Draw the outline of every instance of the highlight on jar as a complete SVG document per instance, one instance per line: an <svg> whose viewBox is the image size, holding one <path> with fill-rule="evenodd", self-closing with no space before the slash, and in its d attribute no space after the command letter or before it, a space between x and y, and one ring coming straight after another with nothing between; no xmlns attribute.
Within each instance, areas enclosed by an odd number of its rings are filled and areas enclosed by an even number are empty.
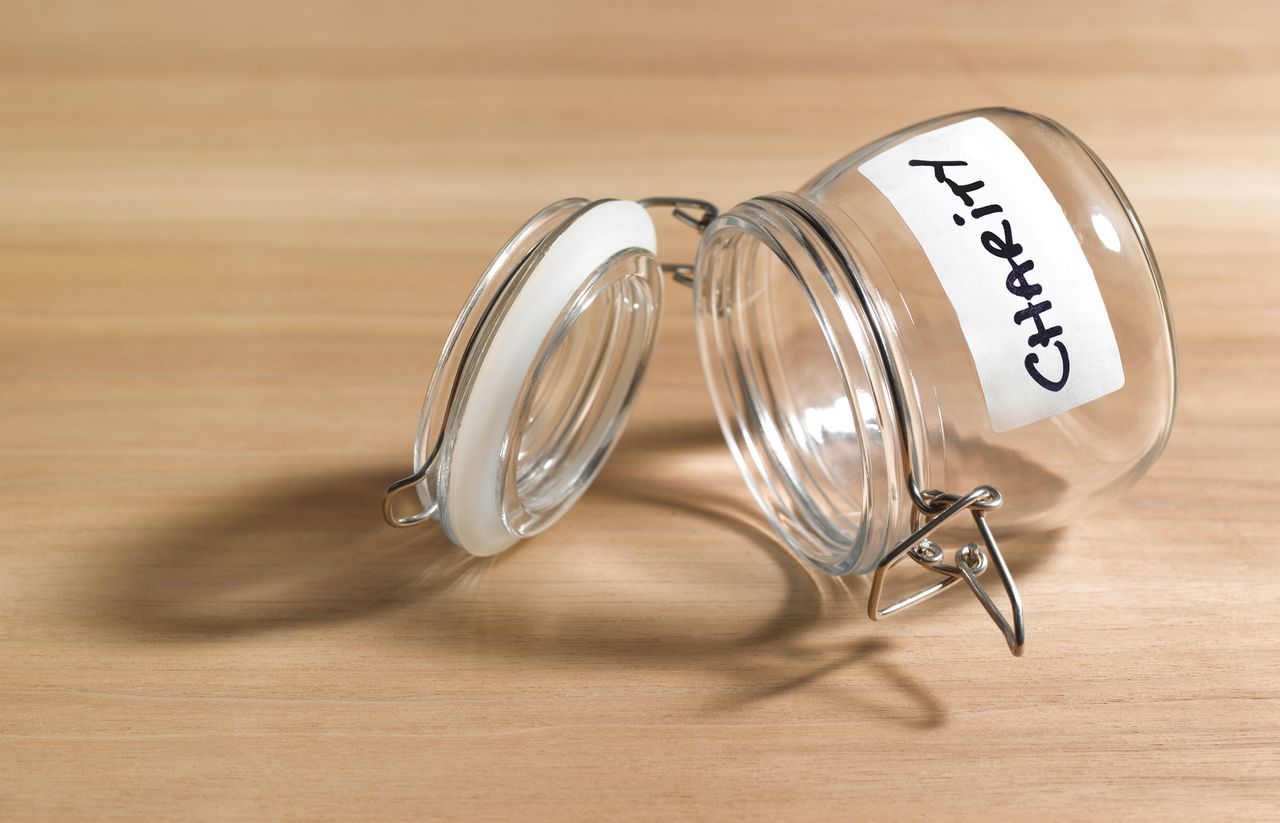
<svg viewBox="0 0 1280 823"><path fill-rule="evenodd" d="M702 365L721 429L749 490L780 541L804 562L831 575L871 575L867 614L875 621L916 606L960 582L978 599L1016 656L1026 648L1022 599L997 540L996 531L1045 532L1066 526L1138 480L1161 453L1172 429L1177 379L1175 347L1164 289L1153 253L1130 203L1106 167L1080 139L1049 118L1007 109L982 109L943 116L888 135L835 162L797 190L754 197L724 212L700 198L564 199L538 212L503 246L475 286L446 342L420 414L411 475L390 486L383 503L387 521L398 528L437 520L453 543L475 555L493 555L551 526L587 490L620 435L652 352L666 276L692 291ZM702 235L694 264L659 261L650 210L662 209ZM906 594L886 595L890 571L904 560L925 571L926 585Z"/></svg>

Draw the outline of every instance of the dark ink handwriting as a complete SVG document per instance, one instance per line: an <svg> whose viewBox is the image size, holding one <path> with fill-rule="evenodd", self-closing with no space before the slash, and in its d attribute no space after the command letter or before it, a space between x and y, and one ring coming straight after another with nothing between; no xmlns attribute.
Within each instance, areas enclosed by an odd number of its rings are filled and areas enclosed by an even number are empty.
<svg viewBox="0 0 1280 823"><path fill-rule="evenodd" d="M1053 309L1052 301L1045 299L1034 301L1043 294L1043 286L1030 280L1028 276L1035 268L1035 262L1024 254L1024 246L1015 241L1013 227L1008 219L1000 218L997 229L994 225L981 233L979 241L985 251L1009 266L1004 285L1008 292L1026 301L1026 307L1015 312L1011 319L1019 326L1030 320L1034 330L1027 339L1027 347L1055 348L1060 361L1059 375L1056 379L1045 375L1040 369L1040 354L1035 350L1025 355L1024 368L1035 383L1049 391L1056 392L1065 388L1070 371L1068 349L1060 338L1065 334L1062 326L1049 324L1044 316ZM1004 213L1003 206L994 203L978 206L972 194L984 188L986 183L982 179L963 184L949 176L948 170L968 166L967 161L909 160L909 166L933 169L934 180L947 186L968 210L968 219L976 220ZM963 214L952 214L953 223L963 227L967 222Z"/></svg>

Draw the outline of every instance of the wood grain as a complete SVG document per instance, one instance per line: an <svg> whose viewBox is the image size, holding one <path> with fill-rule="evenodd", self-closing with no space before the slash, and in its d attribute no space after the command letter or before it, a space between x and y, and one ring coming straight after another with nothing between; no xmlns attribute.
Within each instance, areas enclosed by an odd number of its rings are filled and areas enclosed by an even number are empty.
<svg viewBox="0 0 1280 823"><path fill-rule="evenodd" d="M556 818L927 819L1017 818L1275 819L1280 805L1280 571L1274 546L1280 391L1280 6L1273 2L863 3L426 4L330 3L3 3L0 51L0 817L11 820ZM1140 210L1164 268L1181 348L1181 408L1171 448L1141 486L1065 533L1011 549L1031 621L1028 657L1012 660L972 599L956 595L884 625L859 614L866 582L814 580L764 530L713 424L681 292L670 290L662 342L632 427L598 484L556 529L494 561L468 560L435 533L390 531L379 520L380 491L406 468L418 401L449 323L493 248L529 213L560 196L701 195L725 205L797 184L856 145L933 114L992 103L1044 112L1066 123L1104 155ZM664 226L666 247L687 254L691 239Z"/></svg>

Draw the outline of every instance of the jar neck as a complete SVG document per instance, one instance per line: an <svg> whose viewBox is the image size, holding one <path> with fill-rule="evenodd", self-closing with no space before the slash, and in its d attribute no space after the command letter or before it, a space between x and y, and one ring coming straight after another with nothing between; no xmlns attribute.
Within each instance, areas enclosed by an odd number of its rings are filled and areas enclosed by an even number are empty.
<svg viewBox="0 0 1280 823"><path fill-rule="evenodd" d="M887 351L851 254L814 205L791 193L749 199L724 215L709 230L700 255L696 297L703 359L723 430L755 498L780 536L800 555L829 573L869 573L909 528L911 506L905 483L905 460L896 393ZM821 338L813 357L788 360L791 343L780 334L777 314L804 314L806 306ZM824 348L832 367L817 381L807 367L821 357ZM798 287L803 299L790 304L774 289Z"/></svg>
<svg viewBox="0 0 1280 823"><path fill-rule="evenodd" d="M807 254L796 259L796 275L816 284L822 282L836 294L836 303L844 324L854 331L852 350L869 382L886 390L889 401L882 405L881 424L894 435L903 479L927 466L923 455L914 452L926 439L924 433L911 430L920 414L920 402L911 393L913 373L898 336L903 329L887 305L872 267L883 272L884 266L858 224L847 211L834 216L805 195L781 191L747 201L769 211L773 221L786 226L786 231L803 239Z"/></svg>

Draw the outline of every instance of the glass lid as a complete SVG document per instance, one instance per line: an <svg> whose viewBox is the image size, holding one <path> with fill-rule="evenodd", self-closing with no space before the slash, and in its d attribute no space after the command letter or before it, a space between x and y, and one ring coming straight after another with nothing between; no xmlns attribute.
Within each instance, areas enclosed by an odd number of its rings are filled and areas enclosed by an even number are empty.
<svg viewBox="0 0 1280 823"><path fill-rule="evenodd" d="M643 204L630 201L571 199L556 202L536 214L508 240L477 283L446 341L422 409L414 451L414 474L391 486L384 501L384 515L393 526L409 526L435 518L453 542L475 555L492 555L550 526L578 499L601 469L624 425L655 342L662 291L662 268L657 260L654 226Z"/></svg>

